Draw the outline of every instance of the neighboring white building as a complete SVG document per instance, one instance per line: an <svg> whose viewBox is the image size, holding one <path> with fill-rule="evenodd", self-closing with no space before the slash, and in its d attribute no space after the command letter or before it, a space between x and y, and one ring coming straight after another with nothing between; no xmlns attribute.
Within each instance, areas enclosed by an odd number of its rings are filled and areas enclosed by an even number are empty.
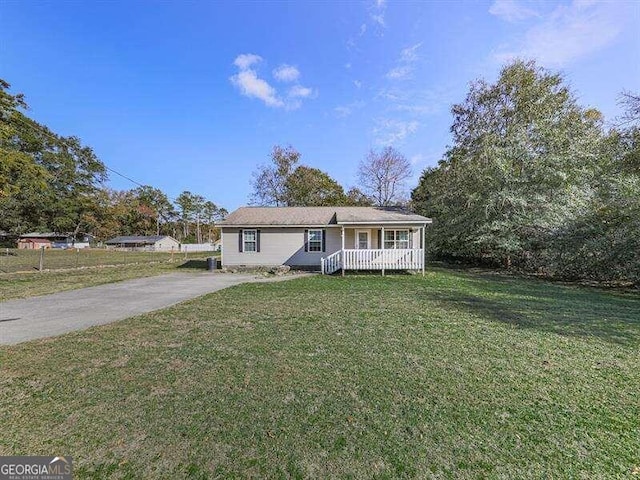
<svg viewBox="0 0 640 480"><path fill-rule="evenodd" d="M164 251L168 252L173 251L179 252L180 248L180 243L172 237L168 236L119 236L104 242L108 247L117 248L124 248L132 250L145 251Z"/></svg>
<svg viewBox="0 0 640 480"><path fill-rule="evenodd" d="M215 250L214 243L191 244L187 244L183 243L180 248L182 252L211 252Z"/></svg>
<svg viewBox="0 0 640 480"><path fill-rule="evenodd" d="M220 225L222 233L222 266L271 266L285 264L293 267L318 269L327 274L342 270L424 270L424 232L431 219L397 208L369 207L242 207L230 214Z"/></svg>

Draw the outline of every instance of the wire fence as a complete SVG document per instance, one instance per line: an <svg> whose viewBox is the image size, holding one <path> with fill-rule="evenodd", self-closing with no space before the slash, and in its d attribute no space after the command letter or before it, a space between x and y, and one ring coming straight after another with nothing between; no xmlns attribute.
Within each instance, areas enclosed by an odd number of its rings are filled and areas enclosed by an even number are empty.
<svg viewBox="0 0 640 480"><path fill-rule="evenodd" d="M139 251L104 249L26 249L4 248L0 250L0 273L34 272L49 270L79 269L91 267L136 264L143 264L201 259L219 254L215 252L175 252Z"/></svg>

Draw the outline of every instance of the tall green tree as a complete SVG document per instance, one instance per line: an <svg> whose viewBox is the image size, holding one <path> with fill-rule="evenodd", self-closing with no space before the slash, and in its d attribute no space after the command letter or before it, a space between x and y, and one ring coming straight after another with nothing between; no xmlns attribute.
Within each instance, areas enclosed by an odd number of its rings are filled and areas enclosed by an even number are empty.
<svg viewBox="0 0 640 480"><path fill-rule="evenodd" d="M486 261L526 264L545 243L554 231L588 209L589 199L594 195L593 180L597 175L603 137L601 116L597 111L582 108L560 75L539 67L533 62L516 61L504 67L497 82L490 84L482 80L473 83L465 101L452 107L453 123L451 128L453 143L435 169L426 169L411 197L415 207L420 212L435 218L429 245L436 254Z"/></svg>
<svg viewBox="0 0 640 480"><path fill-rule="evenodd" d="M166 224L171 219L174 212L173 206L165 193L159 189L146 185L136 188L133 192L139 205L140 212L154 223L154 231L155 235L160 235L162 224ZM145 231L149 230L147 227Z"/></svg>
<svg viewBox="0 0 640 480"><path fill-rule="evenodd" d="M345 194L343 187L326 173L316 168L313 168L302 165L297 167L293 173L287 177L285 184L285 196L287 206L330 206L343 205L349 202Z"/></svg>
<svg viewBox="0 0 640 480"><path fill-rule="evenodd" d="M546 252L546 262L557 275L567 278L584 278L611 281L630 281L640 285L640 162L640 96L627 93L623 95L621 105L626 111L615 127L607 135L598 158L598 173L592 184L596 193L590 198L586 211L572 219L555 232Z"/></svg>
<svg viewBox="0 0 640 480"><path fill-rule="evenodd" d="M90 217L96 204L92 199L106 178L106 168L89 147L83 145L77 137L62 137L23 114L27 107L22 95L13 95L9 92L10 84L0 79L0 153L2 160L0 170L0 229L21 233L35 228L77 233L86 227L86 219Z"/></svg>

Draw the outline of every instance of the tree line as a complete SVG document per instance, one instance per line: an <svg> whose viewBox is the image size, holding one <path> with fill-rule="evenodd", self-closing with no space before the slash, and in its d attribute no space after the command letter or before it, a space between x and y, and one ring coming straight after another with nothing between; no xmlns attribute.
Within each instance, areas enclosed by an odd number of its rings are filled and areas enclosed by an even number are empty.
<svg viewBox="0 0 640 480"><path fill-rule="evenodd" d="M292 147L274 146L270 156L270 164L260 166L253 174L253 194L251 200L253 204L267 206L406 206L408 198L405 188L406 182L412 173L410 162L399 152L390 146L378 151L372 149L359 164L358 173L359 186L352 187L347 190L322 170L304 165L300 163L301 154Z"/></svg>
<svg viewBox="0 0 640 480"><path fill-rule="evenodd" d="M598 110L582 107L562 76L538 66L534 62L516 61L504 67L497 81L492 84L479 80L473 83L464 101L452 107L452 143L436 166L425 170L412 194L412 205L416 211L434 219L428 234L427 246L432 257L513 268L561 278L640 282L640 96L627 92L620 96L626 114L608 125Z"/></svg>
<svg viewBox="0 0 640 480"><path fill-rule="evenodd" d="M195 242L213 241L215 237L214 224L226 215L226 210L200 195L185 191L172 201L162 190L149 186L140 186L131 190L119 191L106 188L104 184L108 177L108 168L98 158L90 147L83 145L78 138L60 136L24 114L28 107L22 94L12 95L9 91L10 85L0 78L0 231L6 236L14 236L34 231L68 233L78 236L82 233L89 233L102 240L121 235L171 235L183 242Z"/></svg>

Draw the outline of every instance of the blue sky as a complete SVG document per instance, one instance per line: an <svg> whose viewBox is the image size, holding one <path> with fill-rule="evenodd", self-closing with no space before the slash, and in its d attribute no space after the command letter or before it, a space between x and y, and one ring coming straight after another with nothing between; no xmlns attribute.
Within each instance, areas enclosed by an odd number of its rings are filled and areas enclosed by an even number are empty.
<svg viewBox="0 0 640 480"><path fill-rule="evenodd" d="M463 99L470 81L480 77L494 81L502 64L513 57L534 58L542 65L563 73L584 105L599 108L608 120L620 113L615 100L622 89L640 91L640 2L526 2L502 0L491 2L396 2L392 1L239 3L197 2L4 2L0 3L0 76L12 84L12 91L24 93L31 108L27 114L61 134L79 136L108 166L140 182L158 187L175 198L183 189L199 193L230 210L248 202L252 172L267 159L273 144L291 144L303 154L302 162L326 171L346 187L356 184L357 165L369 149L392 144L414 163L413 188L423 167L435 164L449 143L450 105ZM112 173L109 187L123 189L135 186Z"/></svg>

